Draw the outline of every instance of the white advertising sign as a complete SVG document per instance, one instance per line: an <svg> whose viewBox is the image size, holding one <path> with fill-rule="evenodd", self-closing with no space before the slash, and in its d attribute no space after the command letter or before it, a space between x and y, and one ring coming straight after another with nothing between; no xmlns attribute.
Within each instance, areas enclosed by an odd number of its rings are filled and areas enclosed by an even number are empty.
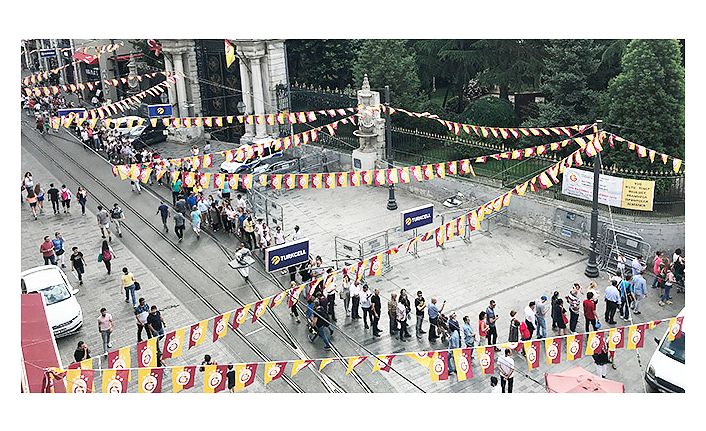
<svg viewBox="0 0 706 431"><path fill-rule="evenodd" d="M590 201L593 201L593 172L571 168L567 168L563 174L562 189L563 194ZM599 203L616 207L622 207L623 180L622 178L605 175L600 175L599 188Z"/></svg>

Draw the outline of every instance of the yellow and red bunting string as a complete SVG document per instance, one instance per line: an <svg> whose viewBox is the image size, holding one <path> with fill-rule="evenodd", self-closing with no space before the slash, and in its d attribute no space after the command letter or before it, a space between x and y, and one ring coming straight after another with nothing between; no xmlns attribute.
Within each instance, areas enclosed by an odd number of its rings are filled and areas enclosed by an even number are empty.
<svg viewBox="0 0 706 431"><path fill-rule="evenodd" d="M74 48L77 52L82 51L87 54L89 49L94 50L98 53L111 52L116 50L125 44L122 42L118 42L120 43L95 46L78 47ZM66 48L55 48L58 52L63 53L63 52L72 51L72 48L68 47ZM32 54L46 48L37 48L32 50L28 51L28 54Z"/></svg>
<svg viewBox="0 0 706 431"><path fill-rule="evenodd" d="M572 142L593 152L593 135L571 138L549 144L506 151L477 157L437 163L405 167L363 171L347 171L326 173L294 174L262 174L252 178L258 181L250 181L246 183L254 187L266 187L276 189L333 188L362 186L366 185L383 186L401 183L409 183L413 180L420 182L444 177L448 175L475 175L472 164L485 163L489 160L520 160L526 157L545 154L551 151L560 151ZM195 176L208 175L213 181L205 181L202 188L211 187L222 189L226 182L238 183L239 174L195 174ZM131 169L150 168L154 165L149 163L145 165L121 165L114 168L113 172L116 176L122 171L121 179L126 180ZM194 157L169 160L178 164ZM229 162L233 156L228 156L224 150L215 155L224 155ZM163 163L156 173L167 168ZM236 157L236 160L243 160L243 157Z"/></svg>
<svg viewBox="0 0 706 431"><path fill-rule="evenodd" d="M71 93L88 89L88 90L92 91L100 85L104 85L116 87L121 83L126 85L128 81L127 75L111 79L92 81L75 84L64 84L57 86L31 87L24 87L23 90L27 96L55 95L61 92L67 93ZM145 78L153 78L158 75L169 76L168 72L152 72L147 74L138 75L134 78L141 82Z"/></svg>
<svg viewBox="0 0 706 431"><path fill-rule="evenodd" d="M33 85L48 79L51 74L56 74L60 71L70 66L75 66L84 60L77 60L73 62L44 72L38 72L22 79L22 84L25 86ZM94 47L77 48L76 52L83 51L84 53L88 53L88 48L95 48L98 56L106 52L111 52L118 49L124 43L122 42L115 44L111 44ZM60 51L71 50L70 48L64 48Z"/></svg>
<svg viewBox="0 0 706 431"><path fill-rule="evenodd" d="M389 107L390 115L399 112L414 118L427 118L436 121L445 126L452 132L458 136L462 130L469 135L472 133L479 137L486 138L492 137L501 139L518 138L522 137L559 136L565 135L570 137L577 133L580 134L589 129L591 125L554 126L548 127L510 128L481 126L451 121L439 118L437 115L426 112L422 113L413 112L400 108ZM387 108L383 104L380 108L382 112L386 112Z"/></svg>
<svg viewBox="0 0 706 431"><path fill-rule="evenodd" d="M194 126L211 127L215 128L222 127L226 124L234 124L236 121L241 124L264 124L268 125L283 124L305 124L318 120L317 114L321 117L329 117L334 118L338 116L346 117L356 112L356 108L340 108L335 109L312 111L305 111L286 113L251 115L194 117L181 117L125 119L109 120L102 119L96 124L101 124L109 128L114 128L124 126L130 127L137 125L149 124L153 127L157 127L158 124L173 128L186 128Z"/></svg>
<svg viewBox="0 0 706 431"><path fill-rule="evenodd" d="M572 361L608 350L624 348L630 350L642 348L648 331L665 320L669 322L668 334L671 340L682 336L683 317L674 317L668 319L656 320L597 331L588 332L515 342L507 342L484 346L464 347L449 349L329 357L300 360L263 361L246 363L233 363L207 367L204 374L204 392L212 393L225 390L224 377L229 364L236 370L236 381L240 383L237 389L242 390L253 383L258 369L262 369L265 385L285 375L288 364L292 377L308 366L318 363L318 369L322 370L334 361L340 361L346 368L346 375L366 361L370 364L372 372L381 371L389 372L395 358L405 357L413 360L428 370L431 381L449 380L449 358L453 356L459 381L473 378L473 356L477 362L476 370L482 375L494 375L495 361L495 348L525 351L528 369L537 369L543 356L547 365L560 364L563 349L566 361ZM142 366L132 368L128 366L115 368L111 365L100 370L103 374L103 392L126 392L132 375L137 375L138 392L145 393L161 392L164 370L172 372L173 393L196 386L193 381L198 365L187 365L154 367L151 355L156 353L152 347L146 360L141 361ZM91 392L96 369L84 362L81 367L70 367L64 370L56 368L46 370L52 379L66 378L68 393Z"/></svg>
<svg viewBox="0 0 706 431"><path fill-rule="evenodd" d="M614 148L617 143L625 144L628 150L635 151L639 158L648 158L652 164L654 162L656 157L666 165L671 158L672 162L672 168L675 174L679 172L683 167L683 160L635 143L612 133L607 133L608 138L608 142L611 148Z"/></svg>

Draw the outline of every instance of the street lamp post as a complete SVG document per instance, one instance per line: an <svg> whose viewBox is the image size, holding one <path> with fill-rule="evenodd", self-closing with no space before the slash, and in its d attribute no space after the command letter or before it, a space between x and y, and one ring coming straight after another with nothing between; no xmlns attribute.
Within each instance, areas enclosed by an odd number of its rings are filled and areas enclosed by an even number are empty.
<svg viewBox="0 0 706 431"><path fill-rule="evenodd" d="M598 229L598 204L600 173L600 168L601 164L599 158L599 154L597 151L594 158L593 198L591 216L590 238L591 244L591 248L588 262L584 274L590 278L595 278L599 276L599 272L597 263ZM599 133L602 120L596 120L594 127L594 139L599 139Z"/></svg>
<svg viewBox="0 0 706 431"><path fill-rule="evenodd" d="M391 127L390 104L390 90L389 85L385 85L385 97L386 115L385 128L386 138L385 136L386 144L386 150L388 169L392 169L393 165L392 163L393 159L392 148ZM394 184L389 184L389 195L387 205L387 210L396 210L398 207L395 199L394 188Z"/></svg>

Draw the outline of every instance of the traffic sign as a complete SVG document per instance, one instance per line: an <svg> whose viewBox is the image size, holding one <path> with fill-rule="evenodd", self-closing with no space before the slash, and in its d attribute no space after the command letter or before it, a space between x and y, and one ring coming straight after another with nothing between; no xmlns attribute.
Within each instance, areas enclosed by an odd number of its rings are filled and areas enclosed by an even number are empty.
<svg viewBox="0 0 706 431"><path fill-rule="evenodd" d="M39 53L41 58L45 58L56 57L56 49L52 48L50 49L40 49Z"/></svg>
<svg viewBox="0 0 706 431"><path fill-rule="evenodd" d="M171 104L159 104L155 105L148 105L148 114L150 118L156 118L171 117L173 113Z"/></svg>
<svg viewBox="0 0 706 431"><path fill-rule="evenodd" d="M306 262L309 257L309 239L302 239L294 242L265 249L265 268L267 272L272 272L283 269Z"/></svg>
<svg viewBox="0 0 706 431"><path fill-rule="evenodd" d="M430 204L407 210L401 212L402 228L404 232L419 228L433 223L433 204Z"/></svg>

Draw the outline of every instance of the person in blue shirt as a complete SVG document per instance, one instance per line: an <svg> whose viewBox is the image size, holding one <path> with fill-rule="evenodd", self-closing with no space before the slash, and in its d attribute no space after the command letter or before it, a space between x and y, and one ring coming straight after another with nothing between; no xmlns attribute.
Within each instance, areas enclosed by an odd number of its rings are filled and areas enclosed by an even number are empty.
<svg viewBox="0 0 706 431"><path fill-rule="evenodd" d="M444 301L440 309L436 306L437 298L431 298L431 302L428 306L428 314L430 322L429 335L429 341L434 342L438 337L437 332L437 328L439 316L443 309L445 305L446 301Z"/></svg>
<svg viewBox="0 0 706 431"><path fill-rule="evenodd" d="M634 301L633 287L632 280L632 273L628 271L624 274L624 279L620 282L619 286L620 296L620 315L622 319L628 321L630 318L630 310Z"/></svg>
<svg viewBox="0 0 706 431"><path fill-rule="evenodd" d="M52 241L54 249L54 252L58 259L58 262L60 262L62 268L66 268L65 261L65 256L64 258L65 251L63 247L64 243L64 240L59 232L55 232L55 237Z"/></svg>
<svg viewBox="0 0 706 431"><path fill-rule="evenodd" d="M224 185L222 190L221 193L223 200L228 200L229 202L231 195L231 191L229 181L225 180L227 181L224 181Z"/></svg>
<svg viewBox="0 0 706 431"><path fill-rule="evenodd" d="M187 208L191 208L197 205L197 199L196 195L192 192L185 200L187 205Z"/></svg>
<svg viewBox="0 0 706 431"><path fill-rule="evenodd" d="M197 238L197 240L200 239L200 231L201 217L201 213L195 205L192 208L191 216L192 228L196 234Z"/></svg>
<svg viewBox="0 0 706 431"><path fill-rule="evenodd" d="M450 373L456 372L456 367L453 358L453 349L460 348L460 335L458 330L450 330L449 340L448 363L448 368ZM450 322L456 318L456 312L451 314Z"/></svg>
<svg viewBox="0 0 706 431"><path fill-rule="evenodd" d="M463 330L464 342L466 347L470 348L474 347L475 339L475 335L473 330L473 326L471 325L470 316L463 316Z"/></svg>
<svg viewBox="0 0 706 431"><path fill-rule="evenodd" d="M606 302L606 309L604 317L606 322L612 324L616 324L614 319L615 313L618 307L621 302L620 293L617 287L618 285L618 281L614 279L611 281L611 285L606 288L604 294L604 298Z"/></svg>
<svg viewBox="0 0 706 431"><path fill-rule="evenodd" d="M160 206L159 204L158 210L156 214L160 214L165 232L168 232L169 230L167 226L167 222L169 215L169 209L166 204L162 201L160 201Z"/></svg>
<svg viewBox="0 0 706 431"><path fill-rule="evenodd" d="M646 281L643 276L644 270L641 271L641 272L632 277L632 284L634 296L633 309L634 314L641 314L639 307L641 302L646 296Z"/></svg>

